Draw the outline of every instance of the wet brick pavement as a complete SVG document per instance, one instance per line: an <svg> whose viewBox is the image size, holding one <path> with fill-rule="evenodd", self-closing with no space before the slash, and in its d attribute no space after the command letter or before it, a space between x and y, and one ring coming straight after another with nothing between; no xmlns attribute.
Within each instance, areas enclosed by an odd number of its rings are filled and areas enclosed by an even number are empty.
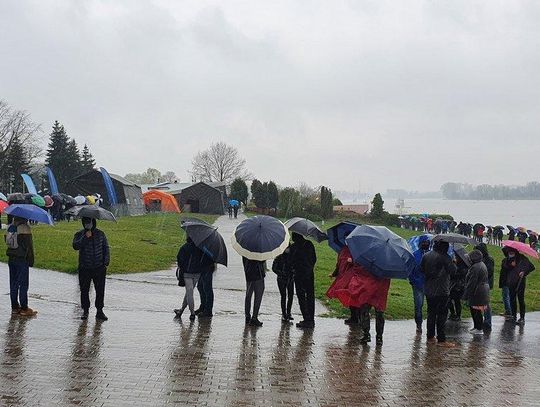
<svg viewBox="0 0 540 407"><path fill-rule="evenodd" d="M471 322L449 325L450 337L460 343L457 348L448 350L426 345L425 339L415 335L413 321L387 322L384 346L359 344L360 332L345 326L341 320L318 318L314 331L302 331L280 322L277 288L273 276L268 276L261 318L265 325L261 328L245 328L242 312L244 280L238 257L231 252L231 267L227 270L219 269L215 279L216 308L213 320L181 321L173 318L172 309L177 306L183 293L175 284L172 271L114 276L107 280L106 311L110 320L100 324L91 317L86 323L79 319L77 281L75 276L40 270L31 270L31 305L40 311L33 319L10 318L7 267L1 263L0 330L0 405L159 406L168 403L203 406L300 405L344 406L349 405L406 405L423 406L446 405L540 405L540 314L529 314L525 328L511 327L496 317L491 336L474 338L467 333ZM230 234L235 222L220 218L219 223L223 234Z"/></svg>

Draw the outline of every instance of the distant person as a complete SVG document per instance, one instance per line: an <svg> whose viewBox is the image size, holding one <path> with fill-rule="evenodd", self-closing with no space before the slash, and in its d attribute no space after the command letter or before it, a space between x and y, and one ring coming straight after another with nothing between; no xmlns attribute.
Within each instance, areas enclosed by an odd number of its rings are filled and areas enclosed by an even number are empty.
<svg viewBox="0 0 540 407"><path fill-rule="evenodd" d="M508 240L513 241L515 240L516 234L515 229L511 228L509 231L508 236Z"/></svg>
<svg viewBox="0 0 540 407"><path fill-rule="evenodd" d="M503 251L505 258L502 263L502 268L506 277L506 285L509 291L510 303L513 322L519 325L524 325L526 308L525 299L526 277L535 269L534 265L522 254L511 248L505 247ZM519 302L519 307L520 317L517 321L517 302Z"/></svg>
<svg viewBox="0 0 540 407"><path fill-rule="evenodd" d="M315 325L315 299L314 276L314 268L317 260L314 246L312 242L305 239L302 235L293 232L291 236L293 243L290 247L290 266L294 274L294 278L297 298L303 318L304 319L295 325L300 328L313 328Z"/></svg>
<svg viewBox="0 0 540 407"><path fill-rule="evenodd" d="M22 218L13 217L12 222L8 227L5 239L7 247L6 254L8 258L8 262L10 286L10 294L12 314L27 317L35 316L38 312L28 307L29 272L29 268L34 266L34 253L32 232L27 220Z"/></svg>
<svg viewBox="0 0 540 407"><path fill-rule="evenodd" d="M280 294L280 300L282 315L282 322L289 322L293 320L291 312L294 294L294 275L290 263L290 250L288 247L284 253L275 258L272 265L272 270L277 276L277 283Z"/></svg>
<svg viewBox="0 0 540 407"><path fill-rule="evenodd" d="M264 277L265 279L266 261L261 261L251 260L243 257L243 264L246 281L245 310L245 318L246 324L257 327L261 327L263 324L258 318L259 313L265 288ZM253 305L253 312L252 312L251 301L254 296Z"/></svg>
<svg viewBox="0 0 540 407"><path fill-rule="evenodd" d="M73 248L79 252L78 269L80 292L81 290L81 305L83 312L81 319L86 320L88 317L90 305L89 293L91 283L93 282L96 294L95 305L97 310L96 319L103 321L108 319L103 312L106 276L106 271L110 261L110 254L108 242L105 233L96 228L97 224L95 219L86 218L82 218L83 229L76 233L73 240Z"/></svg>
<svg viewBox="0 0 540 407"><path fill-rule="evenodd" d="M177 261L178 267L184 278L185 284L185 293L181 308L173 310L179 318L181 317L185 309L189 306L190 314L189 320L194 321L196 317L194 299L194 290L197 285L202 273L214 265L213 260L194 244L193 240L188 236L184 245L181 246L177 255Z"/></svg>
<svg viewBox="0 0 540 407"><path fill-rule="evenodd" d="M452 321L461 321L462 311L462 306L461 302L465 288L466 277L469 269L469 267L462 258L456 255L455 257L456 265L456 272L450 276L450 290L448 306L450 314L449 319Z"/></svg>
<svg viewBox="0 0 540 407"><path fill-rule="evenodd" d="M447 306L450 292L450 276L456 272L456 267L448 253L449 243L439 241L434 243L432 251L424 255L421 264L421 270L425 276L425 293L427 301L428 310L427 327L427 337L428 343L438 342L438 345L446 347L454 347L456 344L446 341L445 329L448 312ZM437 334L437 339L434 338Z"/></svg>
<svg viewBox="0 0 540 407"><path fill-rule="evenodd" d="M494 228L493 233L494 244L500 246L504 237L504 233L502 228Z"/></svg>
<svg viewBox="0 0 540 407"><path fill-rule="evenodd" d="M425 281L425 277L419 268L423 257L430 249L430 242L428 237L419 244L419 249L414 253L416 262L416 266L409 276L409 282L412 288L415 314L416 332L421 333L422 332L423 316L423 308L425 297L424 289Z"/></svg>
<svg viewBox="0 0 540 407"><path fill-rule="evenodd" d="M529 236L529 243L530 247L536 250L537 245L538 241L538 235L535 233L530 233Z"/></svg>
<svg viewBox="0 0 540 407"><path fill-rule="evenodd" d="M463 298L468 303L473 321L474 325L470 332L474 335L481 335L485 332L483 331L484 323L483 314L487 309L489 305L489 293L488 272L486 266L482 261L483 257L482 252L476 249L469 254L469 258L472 264L467 275L465 290Z"/></svg>
<svg viewBox="0 0 540 407"><path fill-rule="evenodd" d="M529 235L525 232L521 230L519 230L516 236L519 242L524 243L526 243L528 236Z"/></svg>
<svg viewBox="0 0 540 407"><path fill-rule="evenodd" d="M493 228L490 226L488 226L486 231L485 235L487 239L487 243L489 244L493 244Z"/></svg>
<svg viewBox="0 0 540 407"><path fill-rule="evenodd" d="M201 303L200 302L200 308L194 312L198 317L205 318L211 318L213 315L214 295L213 288L213 277L214 273L217 268L217 264L213 262L207 265L205 261L205 265L201 267L201 271L199 279L197 284L197 288L199 292Z"/></svg>
<svg viewBox="0 0 540 407"><path fill-rule="evenodd" d="M227 207L229 218L230 219L232 219L233 215L233 209L232 205L230 205Z"/></svg>
<svg viewBox="0 0 540 407"><path fill-rule="evenodd" d="M487 246L485 243L481 243L474 248L481 252L483 257L482 262L486 265L488 276L488 282L490 291L494 288L494 259L489 254ZM484 313L484 324L483 329L486 331L492 331L492 312L491 308L490 303L488 303Z"/></svg>
<svg viewBox="0 0 540 407"><path fill-rule="evenodd" d="M237 219L239 209L239 205L235 205L233 206L234 218Z"/></svg>

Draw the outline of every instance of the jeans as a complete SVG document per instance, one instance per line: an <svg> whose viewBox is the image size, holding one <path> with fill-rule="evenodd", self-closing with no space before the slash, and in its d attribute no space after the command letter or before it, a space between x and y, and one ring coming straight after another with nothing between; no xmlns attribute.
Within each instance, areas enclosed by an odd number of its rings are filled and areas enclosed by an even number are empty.
<svg viewBox="0 0 540 407"><path fill-rule="evenodd" d="M502 295L502 299L505 310L505 314L508 315L512 315L512 310L510 300L510 292L508 287L504 286L501 290Z"/></svg>
<svg viewBox="0 0 540 407"><path fill-rule="evenodd" d="M201 273L197 286L200 295L201 303L201 309L203 313L208 314L212 314L214 301L213 284L213 272L209 270Z"/></svg>
<svg viewBox="0 0 540 407"><path fill-rule="evenodd" d="M422 312L425 297L423 288L419 288L413 285L412 287L415 313L415 321L417 326L421 326L423 321L423 310Z"/></svg>
<svg viewBox="0 0 540 407"><path fill-rule="evenodd" d="M482 311L470 307L470 311L473 321L474 325L474 329L478 330L482 330L483 328L483 318Z"/></svg>
<svg viewBox="0 0 540 407"><path fill-rule="evenodd" d="M281 308L283 316L291 316L291 310L293 301L294 291L294 280L291 276L287 279L278 278L277 281L281 299Z"/></svg>
<svg viewBox="0 0 540 407"><path fill-rule="evenodd" d="M261 279L247 282L247 286L245 300L245 314L246 318L251 317L257 320L265 288L264 278ZM251 313L251 300L254 295L253 313Z"/></svg>
<svg viewBox="0 0 540 407"><path fill-rule="evenodd" d="M181 309L182 313L188 305L191 314L194 314L194 289L201 275L199 274L184 273L185 287L185 293Z"/></svg>
<svg viewBox="0 0 540 407"><path fill-rule="evenodd" d="M366 336L370 334L370 313L371 305L365 305L360 308L360 320L363 332ZM384 311L375 310L376 328L376 337L382 337L384 332L385 319L384 318Z"/></svg>
<svg viewBox="0 0 540 407"><path fill-rule="evenodd" d="M434 338L436 333L438 342L445 342L446 338L445 333L445 328L448 312L448 296L436 296L432 297L427 297L427 308L428 312L427 323L427 338L429 339Z"/></svg>
<svg viewBox="0 0 540 407"><path fill-rule="evenodd" d="M12 308L20 308L24 309L28 308L28 299L29 277L29 264L25 261L9 261L8 265L9 269L10 283L10 295Z"/></svg>
<svg viewBox="0 0 540 407"><path fill-rule="evenodd" d="M314 322L315 310L314 276L313 271L309 273L295 276L295 286L299 304L302 315L304 321L309 322Z"/></svg>
<svg viewBox="0 0 540 407"><path fill-rule="evenodd" d="M93 282L96 294L95 305L97 310L102 310L104 306L104 299L106 275L106 267L98 267L100 268L89 269L79 268L79 281L81 301L81 308L86 311L90 308L90 301L89 294L91 283Z"/></svg>
<svg viewBox="0 0 540 407"><path fill-rule="evenodd" d="M486 309L484 313L484 320L483 327L489 330L492 328L492 311L490 305L488 304Z"/></svg>
<svg viewBox="0 0 540 407"><path fill-rule="evenodd" d="M519 308L520 318L524 320L526 309L524 296L525 292L526 281L523 277L521 281L517 287L509 287L509 292L511 308L511 313L514 319L518 318L517 317L517 304L519 301Z"/></svg>

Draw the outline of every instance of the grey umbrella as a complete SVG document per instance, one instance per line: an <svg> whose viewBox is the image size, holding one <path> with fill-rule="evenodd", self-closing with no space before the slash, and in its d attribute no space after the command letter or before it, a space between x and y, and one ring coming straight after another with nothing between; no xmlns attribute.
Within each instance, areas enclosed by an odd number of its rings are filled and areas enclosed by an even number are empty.
<svg viewBox="0 0 540 407"><path fill-rule="evenodd" d="M440 234L435 236L432 241L435 242L440 241L450 243L458 243L466 245L474 245L478 243L473 239L459 234L453 233L448 233L446 234Z"/></svg>
<svg viewBox="0 0 540 407"><path fill-rule="evenodd" d="M88 218L100 220L117 221L115 217L112 213L105 209L99 206L95 205L85 205L83 206L76 206L72 208L65 212L67 215L71 215L78 218Z"/></svg>
<svg viewBox="0 0 540 407"><path fill-rule="evenodd" d="M460 257L467 266L468 267L472 266L468 255L466 251L464 246L461 244L457 243L452 246L456 255Z"/></svg>
<svg viewBox="0 0 540 407"><path fill-rule="evenodd" d="M299 217L295 217L285 222L285 226L291 231L299 234L305 237L313 239L319 243L325 240L328 240L328 236L321 230L311 221L307 219Z"/></svg>

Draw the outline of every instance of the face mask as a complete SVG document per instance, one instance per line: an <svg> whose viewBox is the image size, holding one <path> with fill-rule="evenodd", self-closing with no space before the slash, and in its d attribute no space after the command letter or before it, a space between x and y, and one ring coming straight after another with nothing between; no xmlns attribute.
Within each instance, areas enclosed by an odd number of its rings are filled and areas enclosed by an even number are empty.
<svg viewBox="0 0 540 407"><path fill-rule="evenodd" d="M84 229L87 230L91 230L92 228L92 223L85 223L84 225Z"/></svg>

